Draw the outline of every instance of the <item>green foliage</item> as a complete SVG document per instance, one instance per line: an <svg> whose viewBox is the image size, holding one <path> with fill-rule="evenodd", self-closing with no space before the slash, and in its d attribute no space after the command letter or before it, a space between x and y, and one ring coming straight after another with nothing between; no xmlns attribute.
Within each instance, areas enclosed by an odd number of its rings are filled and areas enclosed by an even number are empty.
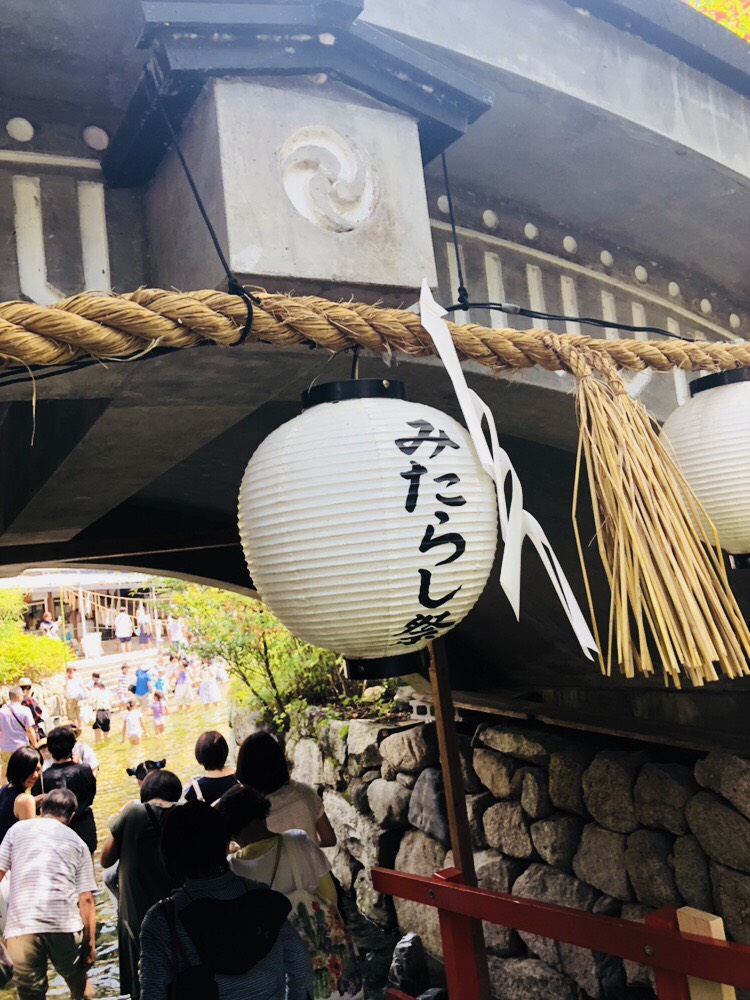
<svg viewBox="0 0 750 1000"><path fill-rule="evenodd" d="M288 719L308 704L338 704L353 692L355 686L344 678L341 658L334 653L316 648L296 638L259 601L229 592L174 580L160 583L161 595L167 599L170 612L184 619L189 632L195 637L191 649L202 658L221 656L227 661L230 673L240 684L240 700L263 713L281 727L287 726Z"/></svg>
<svg viewBox="0 0 750 1000"><path fill-rule="evenodd" d="M24 632L23 616L27 608L20 590L0 591L0 684L11 684L24 675L28 675L33 681L56 673L63 669L66 658L66 649L62 641Z"/></svg>

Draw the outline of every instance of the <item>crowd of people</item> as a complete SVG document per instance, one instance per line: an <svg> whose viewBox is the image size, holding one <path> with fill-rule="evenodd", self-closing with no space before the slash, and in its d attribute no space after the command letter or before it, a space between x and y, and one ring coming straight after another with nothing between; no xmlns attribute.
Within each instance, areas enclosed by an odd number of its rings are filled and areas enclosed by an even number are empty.
<svg viewBox="0 0 750 1000"><path fill-rule="evenodd" d="M121 740L137 745L148 730L148 719L156 735L164 733L170 708L178 711L188 709L196 704L207 706L218 704L222 699L228 677L225 665L221 660L204 661L197 657L171 653L166 663L159 654L153 666L139 666L134 670L124 663L113 690L108 687L97 672L92 673L90 682L85 684L75 667L69 667L66 672L64 695L66 718L77 726L92 724L96 743L105 740L111 732L113 712L122 712ZM3 718L0 709L0 751L2 747Z"/></svg>
<svg viewBox="0 0 750 1000"><path fill-rule="evenodd" d="M135 779L134 796L108 823L109 832L99 854L105 883L117 898L120 993L135 1000L349 1000L363 996L360 962L342 916L338 887L323 847L335 846L336 837L315 789L291 779L282 745L266 731L250 735L240 747L235 768L229 761L229 746L220 731L203 732L194 747L200 774L184 780L167 768L167 759L147 760L127 770ZM96 963L95 857L97 838L93 810L96 797L98 762L92 749L80 741L80 714L45 734L27 701L32 695L16 689L0 712L0 740L8 781L0 790L0 920L19 1000L39 1000L46 996L49 964L64 978L74 1000L94 995L86 972ZM137 744L149 713L156 733L161 719L153 706L177 704L181 684L206 705L222 682L215 666L174 657L167 666L129 676L127 669L110 700L102 696L101 680L94 677L85 695L101 735L110 731L110 712L123 710L123 737ZM84 700L71 684L65 691L70 715ZM17 744L5 757L5 735L10 734Z"/></svg>

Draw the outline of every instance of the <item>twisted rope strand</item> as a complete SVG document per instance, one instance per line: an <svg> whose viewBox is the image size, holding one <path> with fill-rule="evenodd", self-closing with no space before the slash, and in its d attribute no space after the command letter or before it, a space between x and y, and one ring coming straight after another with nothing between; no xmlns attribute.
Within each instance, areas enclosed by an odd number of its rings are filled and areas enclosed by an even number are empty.
<svg viewBox="0 0 750 1000"><path fill-rule="evenodd" d="M18 301L0 303L0 358L6 362L34 365L58 365L84 355L99 358L128 358L156 345L178 349L206 343L229 346L237 342L246 319L246 306L238 296L207 289L186 293L145 288L123 295L77 294L49 307ZM489 329L475 324L459 325L447 323L461 360L469 360L495 371L535 367L566 371L579 376L586 367L603 372L613 367L637 372L649 368L663 373L676 368L686 371L723 371L750 365L750 342L723 343L670 340L607 340L580 335L555 334L548 330ZM315 346L332 352L356 346L378 353L400 352L412 358L434 355L433 345L421 327L419 317L408 311L356 302L332 302L314 295L293 296L259 291L250 338L282 347Z"/></svg>

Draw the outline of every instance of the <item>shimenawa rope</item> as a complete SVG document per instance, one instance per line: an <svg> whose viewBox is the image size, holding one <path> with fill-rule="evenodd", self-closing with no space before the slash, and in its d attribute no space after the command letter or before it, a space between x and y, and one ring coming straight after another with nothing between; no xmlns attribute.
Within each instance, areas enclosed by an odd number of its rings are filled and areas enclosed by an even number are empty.
<svg viewBox="0 0 750 1000"><path fill-rule="evenodd" d="M237 296L211 290L181 292L144 288L124 295L78 294L47 307L25 302L0 302L0 356L7 364L60 365L81 357L126 359L154 347L185 348L207 343L229 346L239 341L247 316L247 304ZM497 371L534 367L575 372L577 358L588 355L629 371L653 370L721 371L750 365L750 342L726 343L671 340L607 340L578 335L555 335L546 330L500 330L448 323L460 357ZM252 326L247 339L288 347L307 345L334 351L356 346L378 353L400 352L414 358L434 354L430 339L423 332L418 316L408 311L353 302L339 303L314 296L294 296L258 291Z"/></svg>
<svg viewBox="0 0 750 1000"><path fill-rule="evenodd" d="M718 540L701 529L697 503L670 455L666 452L643 405L629 396L617 370L723 371L750 365L750 343L716 343L674 340L653 341L596 339L581 335L559 335L547 330L499 330L447 323L460 357L496 371L539 367L573 373L578 383L576 404L580 431L578 479L585 459L596 530L596 542L612 590L607 645L600 661L604 672L611 673L615 662L626 676L654 673L656 658L666 681L679 686L683 670L695 685L718 678L718 670L729 678L749 674L750 637L729 585ZM75 295L47 308L26 302L0 302L0 357L7 364L57 366L85 356L101 359L131 359L155 349L192 347L207 343L230 347L246 338L282 347L311 346L334 352L356 347L379 353L400 352L413 358L436 354L415 313L354 302L336 303L314 296L293 296L257 291L249 331L247 303L237 295L208 290L185 293L145 288L123 295ZM574 496L574 523L595 633L596 625L576 517L578 484Z"/></svg>

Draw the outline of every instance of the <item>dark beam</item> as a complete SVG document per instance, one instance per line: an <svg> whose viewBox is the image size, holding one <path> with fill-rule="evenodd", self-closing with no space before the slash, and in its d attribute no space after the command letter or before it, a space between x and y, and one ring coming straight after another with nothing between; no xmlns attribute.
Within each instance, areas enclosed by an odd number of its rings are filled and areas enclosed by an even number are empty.
<svg viewBox="0 0 750 1000"><path fill-rule="evenodd" d="M154 78L174 128L178 131L206 81L215 76L305 75L324 72L392 107L405 111L418 120L425 163L465 132L468 126L492 106L492 94L460 73L366 23L349 24L358 4L340 3L260 5L252 4L156 3L143 4L148 27L143 38L153 47L149 66L101 163L106 179L112 187L141 185L153 176L170 142L163 118L153 107L152 96ZM326 34L335 36L335 44L325 44L320 38ZM231 37L217 41L213 36L217 31ZM267 22L274 10L279 16L273 24Z"/></svg>
<svg viewBox="0 0 750 1000"><path fill-rule="evenodd" d="M0 536L34 499L59 467L64 464L106 409L109 400L101 398L64 400L38 400L34 408L29 401L15 401L3 404L0 422L0 459L6 472L0 499Z"/></svg>
<svg viewBox="0 0 750 1000"><path fill-rule="evenodd" d="M363 0L324 0L320 2L287 4L269 3L180 2L176 0L145 0L141 4L144 28L139 44L140 48L148 47L161 31L168 29L183 32L206 33L222 30L226 33L246 32L250 29L257 32L286 29L299 33L305 30L321 30L321 25L339 29L348 26L363 10Z"/></svg>

